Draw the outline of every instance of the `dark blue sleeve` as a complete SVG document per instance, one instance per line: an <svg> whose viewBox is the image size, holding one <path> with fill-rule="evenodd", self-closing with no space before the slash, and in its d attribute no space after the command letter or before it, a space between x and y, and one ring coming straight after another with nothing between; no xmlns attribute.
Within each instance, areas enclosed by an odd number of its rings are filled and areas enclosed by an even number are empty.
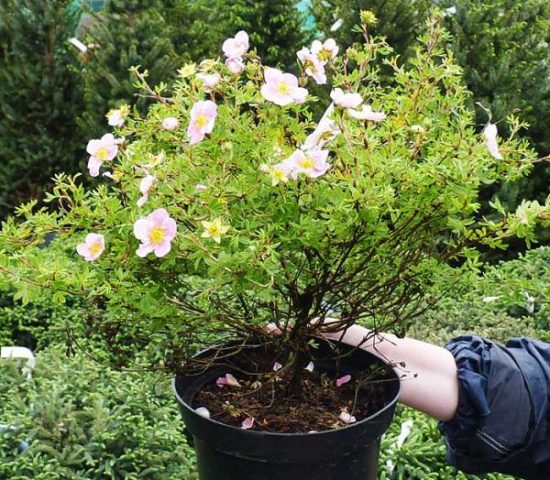
<svg viewBox="0 0 550 480"><path fill-rule="evenodd" d="M470 473L500 472L531 480L550 480L550 345L539 341L525 338L512 339L506 346L476 336L464 336L452 340L446 347L454 356L457 364L460 389L458 411L451 421L441 423L440 427L446 438L450 462L458 468Z"/></svg>

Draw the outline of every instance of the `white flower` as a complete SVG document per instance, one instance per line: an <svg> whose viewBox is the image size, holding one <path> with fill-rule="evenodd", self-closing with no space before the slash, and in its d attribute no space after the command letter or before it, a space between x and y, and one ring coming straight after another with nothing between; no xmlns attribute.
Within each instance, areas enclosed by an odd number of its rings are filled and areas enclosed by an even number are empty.
<svg viewBox="0 0 550 480"><path fill-rule="evenodd" d="M201 72L197 73L197 78L203 82L204 86L208 89L213 89L217 87L221 80L221 76L220 74L216 72L209 74Z"/></svg>
<svg viewBox="0 0 550 480"><path fill-rule="evenodd" d="M342 411L339 417L342 422L346 424L356 423L356 418L346 411Z"/></svg>
<svg viewBox="0 0 550 480"><path fill-rule="evenodd" d="M315 129L306 139L302 147L303 149L307 150L320 149L328 142L340 134L340 130L335 121L330 118L334 110L334 103L331 103L323 115L318 125Z"/></svg>
<svg viewBox="0 0 550 480"><path fill-rule="evenodd" d="M311 77L315 80L317 84L326 84L327 80L323 62L320 62L317 57L307 48L304 47L296 53L302 65L306 74Z"/></svg>
<svg viewBox="0 0 550 480"><path fill-rule="evenodd" d="M162 124L163 129L168 131L172 131L176 130L179 126L179 121L177 118L173 117L167 117L163 119Z"/></svg>
<svg viewBox="0 0 550 480"><path fill-rule="evenodd" d="M196 413L201 416L208 419L210 418L210 413L208 409L204 407L199 407L195 409L195 411Z"/></svg>
<svg viewBox="0 0 550 480"><path fill-rule="evenodd" d="M152 187L156 182L156 177L152 175L148 175L142 179L139 186L140 192L143 195L138 199L137 204L138 207L142 207L146 203L148 199L149 192Z"/></svg>
<svg viewBox="0 0 550 480"><path fill-rule="evenodd" d="M363 101L361 96L357 93L344 92L341 88L336 88L331 91L330 97L336 105L343 108L350 108L354 109L358 107Z"/></svg>
<svg viewBox="0 0 550 480"><path fill-rule="evenodd" d="M364 120L376 122L380 122L386 119L386 114L382 112L373 112L371 105L363 105L361 110L348 109L347 111L349 115L353 118L360 120Z"/></svg>
<svg viewBox="0 0 550 480"><path fill-rule="evenodd" d="M488 123L483 132L486 140L486 144L490 154L495 158L500 160L504 159L500 152L497 141L497 126L494 124Z"/></svg>
<svg viewBox="0 0 550 480"><path fill-rule="evenodd" d="M108 112L107 116L108 122L109 125L119 127L123 126L125 119L122 114L119 108Z"/></svg>
<svg viewBox="0 0 550 480"><path fill-rule="evenodd" d="M311 49L312 54L316 57L318 61L324 64L336 58L339 48L334 39L330 38L323 43L318 40L314 40L312 44Z"/></svg>
<svg viewBox="0 0 550 480"><path fill-rule="evenodd" d="M227 68L228 68L230 72L236 75L240 73L244 70L245 66L242 57L231 57L226 59L225 64Z"/></svg>
<svg viewBox="0 0 550 480"><path fill-rule="evenodd" d="M249 37L246 31L240 31L234 36L236 37L226 39L223 44L222 49L224 53L227 58L241 57L245 55L249 48Z"/></svg>

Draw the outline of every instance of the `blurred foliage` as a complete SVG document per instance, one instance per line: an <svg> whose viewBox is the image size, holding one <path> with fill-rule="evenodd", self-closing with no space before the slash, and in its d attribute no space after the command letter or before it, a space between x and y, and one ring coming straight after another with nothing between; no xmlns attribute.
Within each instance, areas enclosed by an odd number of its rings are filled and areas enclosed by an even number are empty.
<svg viewBox="0 0 550 480"><path fill-rule="evenodd" d="M101 12L92 15L92 20L86 29L83 37L89 49L82 58L83 74L83 89L86 105L80 119L80 126L89 138L102 135L108 126L105 116L110 109L125 103L135 104L140 111L145 111L151 100L145 97L136 97L135 80L129 69L138 65L148 71L149 80L153 86L174 78L180 62L174 43L173 30L164 14L164 0L108 0ZM180 40L185 43L185 37Z"/></svg>
<svg viewBox="0 0 550 480"><path fill-rule="evenodd" d="M478 103L491 111L493 122L502 120L514 112L531 126L520 134L530 140L541 158L550 155L550 64L549 60L550 30L550 3L546 0L528 0L520 2L515 0L443 0L436 2L448 10L445 23L452 36L450 47L464 71L464 83L473 94L469 104L476 112L476 117L480 130L488 121L487 113ZM497 195L508 208L515 208L523 198L536 199L543 202L550 194L550 160L536 165L529 177L506 183L501 186L489 186L481 196L486 201ZM550 229L539 229L539 237L546 242L550 242ZM499 124L500 133L504 138L509 132L505 121ZM513 245L513 250L522 250L524 246L521 242Z"/></svg>
<svg viewBox="0 0 550 480"><path fill-rule="evenodd" d="M425 25L431 0L312 0L311 8L315 18L316 26L323 36L335 38L343 50L355 43L364 41L361 31L357 27L361 11L371 11L379 20L368 29L372 34L385 36L389 45L394 49L395 54L401 56L401 62L413 53L417 38L425 29ZM334 25L334 31L330 30Z"/></svg>
<svg viewBox="0 0 550 480"><path fill-rule="evenodd" d="M417 322L408 335L428 342L443 343L456 336L474 333L504 343L510 338L520 336L534 337L550 343L550 247L541 247L522 254L519 259L505 262L489 267L482 277L473 274L462 283L449 285L440 288L439 294L443 296L435 309L428 313L422 322Z"/></svg>
<svg viewBox="0 0 550 480"><path fill-rule="evenodd" d="M75 125L83 106L79 66L67 40L74 34L78 20L78 13L70 9L70 0L0 0L0 219L12 211L15 205L33 198L41 198L44 191L51 187L51 176L62 171L76 173L82 166L83 154L82 147L84 140Z"/></svg>
<svg viewBox="0 0 550 480"><path fill-rule="evenodd" d="M436 421L417 411L404 407L398 406L394 420L382 440L381 445L378 480L478 480L480 476L467 474L457 470L448 464L446 458L446 448ZM405 422L410 422L410 432L401 446L396 444ZM489 474L482 477L486 480L511 480L515 477L498 474Z"/></svg>
<svg viewBox="0 0 550 480"><path fill-rule="evenodd" d="M545 0L528 0L520 2L513 0L442 0L442 7L455 7L446 16L446 26L452 35L450 45L458 63L463 67L465 84L473 94L472 102L479 102L492 112L493 122L504 118L517 109L521 119L529 123L530 127L526 134L531 138L539 153L544 156L550 153L550 141L548 134L550 127L550 64L547 59L550 40L550 3ZM481 107L476 106L477 121L481 126L488 122L487 114ZM500 127L505 137L507 131L504 122Z"/></svg>
<svg viewBox="0 0 550 480"><path fill-rule="evenodd" d="M251 44L266 65L293 71L297 71L296 52L312 40L312 33L306 26L306 14L297 8L298 0L280 0L276 2L264 0L259 1L241 0L203 0L199 2L191 0L167 0L171 5L166 16L175 31L175 43L182 53L195 61L221 56L221 46L226 38L233 37L240 29L248 32Z"/></svg>
<svg viewBox="0 0 550 480"><path fill-rule="evenodd" d="M186 445L181 422L168 382L157 384L154 377L143 372L115 372L91 361L82 353L70 358L65 357L55 346L38 355L36 368L31 380L26 380L9 360L0 362L0 403L2 407L0 422L14 427L0 431L0 478L12 480L108 480L152 480L195 479L193 453Z"/></svg>

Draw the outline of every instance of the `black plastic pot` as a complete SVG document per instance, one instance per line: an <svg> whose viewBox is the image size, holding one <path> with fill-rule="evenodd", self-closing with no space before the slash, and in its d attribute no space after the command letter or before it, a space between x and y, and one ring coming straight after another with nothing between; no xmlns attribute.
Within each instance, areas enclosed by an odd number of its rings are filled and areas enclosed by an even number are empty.
<svg viewBox="0 0 550 480"><path fill-rule="evenodd" d="M392 419L400 388L397 374L392 371L390 380L383 382L385 406L375 414L344 428L307 434L281 434L241 429L199 416L191 406L194 395L205 385L213 382L221 374L229 372L227 368L218 368L198 376L189 377L179 376L175 378L173 386L186 427L186 433L197 454L200 480L376 480L380 438L387 429ZM339 360L338 369L340 373L358 373L373 365L385 365L379 358L363 350L355 349L351 356ZM318 340L319 348L315 349L315 367L327 371L336 371L336 363L325 360L332 352L328 342ZM212 351L207 350L198 355L204 357L212 356Z"/></svg>

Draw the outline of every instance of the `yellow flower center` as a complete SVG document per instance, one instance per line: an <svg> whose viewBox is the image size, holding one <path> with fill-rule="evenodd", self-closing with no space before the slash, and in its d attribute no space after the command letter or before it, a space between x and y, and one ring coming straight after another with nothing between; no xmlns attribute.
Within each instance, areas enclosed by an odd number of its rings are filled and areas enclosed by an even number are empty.
<svg viewBox="0 0 550 480"><path fill-rule="evenodd" d="M96 153L96 157L100 160L103 161L107 160L108 156L108 149L104 147L102 147L98 149Z"/></svg>
<svg viewBox="0 0 550 480"><path fill-rule="evenodd" d="M149 233L149 237L150 243L155 245L158 244L162 243L164 241L165 235L164 229L160 227L153 227Z"/></svg>
<svg viewBox="0 0 550 480"><path fill-rule="evenodd" d="M300 160L300 164L301 168L306 169L312 169L314 166L314 160L310 157L305 157L304 159Z"/></svg>
<svg viewBox="0 0 550 480"><path fill-rule="evenodd" d="M209 120L208 119L204 114L199 114L196 118L195 122L196 126L200 129L204 128L208 123Z"/></svg>
<svg viewBox="0 0 550 480"><path fill-rule="evenodd" d="M317 55L318 60L322 62L327 62L331 60L332 58L332 53L330 50L326 49L323 49L319 51Z"/></svg>
<svg viewBox="0 0 550 480"><path fill-rule="evenodd" d="M310 60L306 60L306 63L305 61L304 66L306 70L309 69L314 72L318 69L315 68L315 64Z"/></svg>
<svg viewBox="0 0 550 480"><path fill-rule="evenodd" d="M285 179L286 177L286 172L281 169L274 169L273 172L273 176L275 179L280 181Z"/></svg>
<svg viewBox="0 0 550 480"><path fill-rule="evenodd" d="M284 95L288 95L290 92L290 88L286 83L282 82L280 82L277 86L277 90L280 94Z"/></svg>
<svg viewBox="0 0 550 480"><path fill-rule="evenodd" d="M215 223L212 223L207 229L208 233L213 237L220 237L221 235L221 229L219 224Z"/></svg>
<svg viewBox="0 0 550 480"><path fill-rule="evenodd" d="M90 253L95 256L96 255L100 253L102 249L102 246L98 241L90 246Z"/></svg>

